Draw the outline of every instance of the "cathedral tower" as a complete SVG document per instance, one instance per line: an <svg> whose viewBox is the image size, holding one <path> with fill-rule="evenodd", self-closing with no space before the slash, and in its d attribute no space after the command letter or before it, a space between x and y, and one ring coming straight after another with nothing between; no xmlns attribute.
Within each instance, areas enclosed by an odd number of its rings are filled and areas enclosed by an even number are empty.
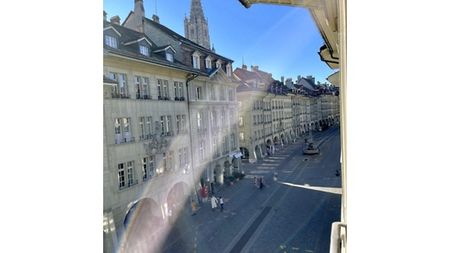
<svg viewBox="0 0 450 253"><path fill-rule="evenodd" d="M208 27L208 23L204 16L200 0L192 0L191 5L190 16L185 18L184 22L185 30L185 37L190 40L191 40L200 45L208 49L211 49L210 44L209 32Z"/></svg>

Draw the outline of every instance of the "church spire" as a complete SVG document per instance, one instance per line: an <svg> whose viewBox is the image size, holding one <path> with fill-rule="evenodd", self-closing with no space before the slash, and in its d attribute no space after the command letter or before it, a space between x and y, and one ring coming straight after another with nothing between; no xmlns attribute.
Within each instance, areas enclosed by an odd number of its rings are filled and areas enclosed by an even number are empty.
<svg viewBox="0 0 450 253"><path fill-rule="evenodd" d="M205 19L202 7L201 2L200 0L192 0L191 4L191 8L190 13L191 18L194 17L199 18L203 20L205 20Z"/></svg>
<svg viewBox="0 0 450 253"><path fill-rule="evenodd" d="M205 18L204 14L200 0L192 0L191 3L190 15L189 18L185 18L184 22L185 28L185 37L190 40L191 40L200 45L210 50L210 40L209 35L208 22Z"/></svg>

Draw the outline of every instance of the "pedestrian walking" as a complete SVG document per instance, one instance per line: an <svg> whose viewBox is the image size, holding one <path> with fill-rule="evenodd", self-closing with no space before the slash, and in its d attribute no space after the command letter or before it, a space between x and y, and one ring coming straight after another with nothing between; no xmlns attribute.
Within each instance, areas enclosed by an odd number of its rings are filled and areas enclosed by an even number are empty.
<svg viewBox="0 0 450 253"><path fill-rule="evenodd" d="M214 211L218 206L218 202L217 198L213 195L211 198L211 203L212 211Z"/></svg>
<svg viewBox="0 0 450 253"><path fill-rule="evenodd" d="M220 208L221 213L222 212L224 208L224 202L222 196L220 196L219 201L221 210Z"/></svg>
<svg viewBox="0 0 450 253"><path fill-rule="evenodd" d="M258 180L256 176L254 176L254 186L258 188Z"/></svg>

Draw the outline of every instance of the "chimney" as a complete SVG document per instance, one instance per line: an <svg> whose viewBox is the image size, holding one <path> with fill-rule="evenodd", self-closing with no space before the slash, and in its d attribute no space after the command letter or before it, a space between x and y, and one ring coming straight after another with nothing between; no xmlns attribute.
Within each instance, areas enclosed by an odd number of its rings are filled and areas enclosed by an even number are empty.
<svg viewBox="0 0 450 253"><path fill-rule="evenodd" d="M120 25L120 17L116 15L116 16L111 17L110 22L114 24Z"/></svg>
<svg viewBox="0 0 450 253"><path fill-rule="evenodd" d="M256 66L251 66L252 71L255 71L253 72L258 71L258 67L259 69L258 65L254 65Z"/></svg>
<svg viewBox="0 0 450 253"><path fill-rule="evenodd" d="M247 70L247 65L243 64L242 67L242 69Z"/></svg>
<svg viewBox="0 0 450 253"><path fill-rule="evenodd" d="M284 76L281 76L281 83L284 84Z"/></svg>
<svg viewBox="0 0 450 253"><path fill-rule="evenodd" d="M106 11L103 11L103 20L106 21L107 21L107 15Z"/></svg>
<svg viewBox="0 0 450 253"><path fill-rule="evenodd" d="M159 24L160 23L159 18L160 17L154 14L152 17L152 20L157 23Z"/></svg>

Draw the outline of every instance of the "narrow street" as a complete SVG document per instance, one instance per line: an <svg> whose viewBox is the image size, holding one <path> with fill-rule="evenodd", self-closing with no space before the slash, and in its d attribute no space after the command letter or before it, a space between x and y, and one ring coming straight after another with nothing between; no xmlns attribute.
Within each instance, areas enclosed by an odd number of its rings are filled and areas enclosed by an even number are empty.
<svg viewBox="0 0 450 253"><path fill-rule="evenodd" d="M313 156L304 156L301 151L303 143L299 140L295 143L287 145L279 150L272 156L259 161L254 164L243 163L246 175L244 179L231 186L225 187L216 195L224 197L224 211L212 211L209 202L202 205L196 215L192 216L187 212L181 214L163 246L162 252L317 252L328 252L331 223L339 219L340 211L340 177L336 177L335 172L339 167L340 144L338 128L334 127L314 135L314 141L320 146L321 154ZM254 185L254 176L263 176L267 185L262 189L257 189ZM278 172L278 181L273 180L273 172Z"/></svg>

